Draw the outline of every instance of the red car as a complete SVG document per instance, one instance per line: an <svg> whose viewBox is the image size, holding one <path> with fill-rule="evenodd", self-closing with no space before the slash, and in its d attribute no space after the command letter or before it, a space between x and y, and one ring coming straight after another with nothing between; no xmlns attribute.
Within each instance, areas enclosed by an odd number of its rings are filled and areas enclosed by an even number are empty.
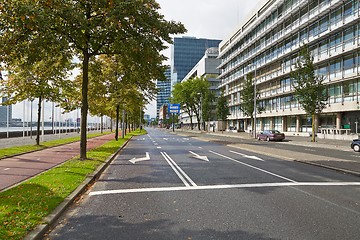
<svg viewBox="0 0 360 240"><path fill-rule="evenodd" d="M285 134L280 132L277 130L264 130L257 134L257 138L258 140L275 141L281 141L285 139Z"/></svg>

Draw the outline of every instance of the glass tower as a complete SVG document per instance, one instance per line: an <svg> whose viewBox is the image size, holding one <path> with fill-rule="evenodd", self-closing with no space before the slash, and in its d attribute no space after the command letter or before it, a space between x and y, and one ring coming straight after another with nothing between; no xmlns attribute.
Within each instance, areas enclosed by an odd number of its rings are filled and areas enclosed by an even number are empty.
<svg viewBox="0 0 360 240"><path fill-rule="evenodd" d="M179 82L181 82L187 74L199 61L205 54L205 51L209 48L218 47L221 41L222 40L205 39L201 39L193 37L183 37L179 38L174 38L174 42L172 46L171 53L171 78L172 86Z"/></svg>
<svg viewBox="0 0 360 240"><path fill-rule="evenodd" d="M168 104L170 102L171 90L171 71L169 66L164 73L166 80L164 81L157 81L157 87L158 91L157 98L157 104L156 108L157 112L157 117L159 117L159 110L164 104Z"/></svg>

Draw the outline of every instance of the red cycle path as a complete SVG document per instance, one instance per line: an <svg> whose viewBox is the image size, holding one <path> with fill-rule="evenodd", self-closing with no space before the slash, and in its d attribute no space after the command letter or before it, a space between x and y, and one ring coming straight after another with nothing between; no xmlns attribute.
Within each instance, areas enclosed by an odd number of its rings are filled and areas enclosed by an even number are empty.
<svg viewBox="0 0 360 240"><path fill-rule="evenodd" d="M0 191L12 186L36 175L47 170L52 168L80 154L80 142L75 142L73 143L67 144L38 151L30 153L23 154L18 156L7 158L0 160ZM88 151L102 145L107 142L114 139L114 134L110 134L90 139L88 139L87 144L87 151Z"/></svg>

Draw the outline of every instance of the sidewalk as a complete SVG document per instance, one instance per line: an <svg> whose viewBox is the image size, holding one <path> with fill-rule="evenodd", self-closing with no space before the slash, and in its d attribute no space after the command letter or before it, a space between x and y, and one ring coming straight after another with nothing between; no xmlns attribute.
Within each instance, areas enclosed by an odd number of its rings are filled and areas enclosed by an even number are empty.
<svg viewBox="0 0 360 240"><path fill-rule="evenodd" d="M80 141L63 145L29 153L0 160L0 191L15 185L21 182L58 165L80 154ZM87 149L88 151L102 145L110 140L114 139L114 133L93 138L87 140ZM25 143L19 140L19 138L14 138L11 142L15 145L16 139L24 145Z"/></svg>
<svg viewBox="0 0 360 240"><path fill-rule="evenodd" d="M316 142L311 142L311 137L293 136L286 136L286 138L283 142L279 142L279 144L299 146L304 148L303 152L280 149L274 149L272 145L267 146L255 139L250 134L243 132L202 132L195 130L183 130L177 129L174 133L181 134L198 134L201 139L212 141L214 136L225 137L227 138L228 145L235 148L262 154L290 161L295 161L331 169L355 175L360 177L360 154L353 151L350 147L351 141L341 140L324 139L316 138ZM350 159L321 156L321 154L314 154L317 152L326 151L326 149L332 149L347 152L346 155L352 154L354 156L351 161Z"/></svg>

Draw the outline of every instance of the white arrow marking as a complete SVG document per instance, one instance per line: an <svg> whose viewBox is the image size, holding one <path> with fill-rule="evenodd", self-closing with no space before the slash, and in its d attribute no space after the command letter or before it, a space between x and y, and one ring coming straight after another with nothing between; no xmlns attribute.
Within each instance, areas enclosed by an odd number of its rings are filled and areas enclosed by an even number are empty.
<svg viewBox="0 0 360 240"><path fill-rule="evenodd" d="M207 157L208 156L201 156L191 151L188 151L195 156L192 157L205 161L209 161Z"/></svg>
<svg viewBox="0 0 360 240"><path fill-rule="evenodd" d="M230 150L229 151L231 152L238 155L242 156L246 158L255 159L253 160L265 161L263 159L259 158L260 157L246 155L241 153Z"/></svg>
<svg viewBox="0 0 360 240"><path fill-rule="evenodd" d="M145 157L136 159L135 157L130 160L129 161L134 164L137 162L148 160L150 160L150 157L148 152L146 152L146 156Z"/></svg>

